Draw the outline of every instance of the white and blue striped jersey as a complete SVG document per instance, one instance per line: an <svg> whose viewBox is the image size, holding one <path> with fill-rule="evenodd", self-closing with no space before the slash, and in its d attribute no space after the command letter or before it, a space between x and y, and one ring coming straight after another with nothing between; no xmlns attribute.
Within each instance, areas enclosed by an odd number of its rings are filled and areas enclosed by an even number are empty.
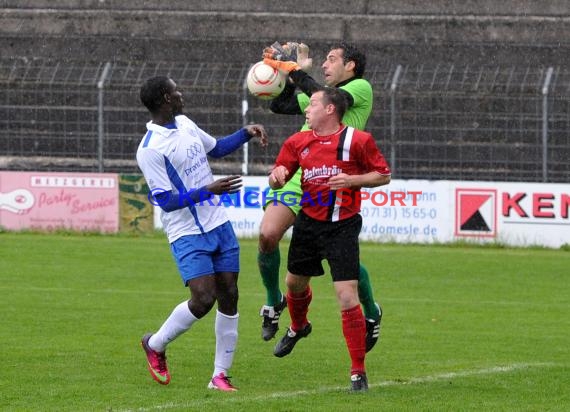
<svg viewBox="0 0 570 412"><path fill-rule="evenodd" d="M199 128L194 122L184 115L180 115L175 118L176 128L172 129L156 125L152 121L147 123L147 132L144 136L138 148L136 157L139 167L143 173L151 193L156 194L172 190L173 193L184 193L212 183L214 179L206 154L216 146L216 139ZM185 235L201 234L212 230L229 220L224 208L217 195L207 200L181 209L166 213L161 209L161 220L170 243Z"/></svg>

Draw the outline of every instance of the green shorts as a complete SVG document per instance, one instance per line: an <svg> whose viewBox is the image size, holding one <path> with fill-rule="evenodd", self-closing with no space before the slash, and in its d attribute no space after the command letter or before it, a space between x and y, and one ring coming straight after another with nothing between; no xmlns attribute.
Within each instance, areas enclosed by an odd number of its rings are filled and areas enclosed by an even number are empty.
<svg viewBox="0 0 570 412"><path fill-rule="evenodd" d="M290 208L290 209L296 216L302 208L300 204L303 193L301 187L301 178L302 170L298 169L294 176L281 188L276 190L270 189L267 195L264 205L264 210L269 203L274 203L279 202Z"/></svg>

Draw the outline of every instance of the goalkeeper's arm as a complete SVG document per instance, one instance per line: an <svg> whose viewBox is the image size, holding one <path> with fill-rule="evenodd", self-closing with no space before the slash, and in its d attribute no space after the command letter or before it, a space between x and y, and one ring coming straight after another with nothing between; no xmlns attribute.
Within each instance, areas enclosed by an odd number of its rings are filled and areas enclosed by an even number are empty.
<svg viewBox="0 0 570 412"><path fill-rule="evenodd" d="M296 86L298 86L303 92L309 96L316 91L323 87L318 83L308 74L302 70L291 71L289 77L294 83L287 82L285 88L278 97L271 101L270 109L273 113L293 115L304 114L300 107L295 92Z"/></svg>
<svg viewBox="0 0 570 412"><path fill-rule="evenodd" d="M279 95L279 96L272 100L270 104L270 110L274 113L279 114L296 115L303 114L298 102L295 92L296 87L293 83L287 82L285 87L283 91Z"/></svg>
<svg viewBox="0 0 570 412"><path fill-rule="evenodd" d="M295 84L297 86L306 94L310 97L316 91L320 90L324 87L317 82L308 74L302 70L298 70L290 73L289 75ZM345 97L350 108L354 103L354 99L352 95L347 91L339 87L339 90Z"/></svg>
<svg viewBox="0 0 570 412"><path fill-rule="evenodd" d="M324 87L317 82L308 74L302 70L297 70L290 73L289 75L294 84L300 88L302 92L306 94L310 97L313 93L323 88Z"/></svg>
<svg viewBox="0 0 570 412"><path fill-rule="evenodd" d="M298 86L303 92L309 96L323 87L305 72L301 70L298 70L290 73L290 78L294 81L294 85L288 82L280 95L271 101L270 109L273 113L280 114L295 115L304 114L300 107L295 92L296 86ZM350 108L354 103L354 98L350 93L340 87L339 90L345 97Z"/></svg>

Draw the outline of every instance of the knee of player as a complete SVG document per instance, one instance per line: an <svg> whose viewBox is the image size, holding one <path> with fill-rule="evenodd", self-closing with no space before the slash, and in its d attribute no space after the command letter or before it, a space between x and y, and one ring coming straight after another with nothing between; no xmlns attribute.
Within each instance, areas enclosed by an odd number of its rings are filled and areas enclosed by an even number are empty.
<svg viewBox="0 0 570 412"><path fill-rule="evenodd" d="M282 238L283 234L278 233L275 229L270 229L272 228L262 226L260 229L259 240L259 250L264 253L269 253L273 251L278 247L280 239Z"/></svg>
<svg viewBox="0 0 570 412"><path fill-rule="evenodd" d="M238 290L237 283L235 284L227 285L221 297L221 298L227 301L231 304L233 304L237 306L238 298L239 300L239 294Z"/></svg>
<svg viewBox="0 0 570 412"><path fill-rule="evenodd" d="M335 286L337 298L339 304L343 310L351 308L359 303L358 293L357 288L357 282L355 281L353 282L335 282Z"/></svg>
<svg viewBox="0 0 570 412"><path fill-rule="evenodd" d="M288 290L294 293L300 293L305 291L308 287L308 278L301 276L293 275L290 273L288 273L285 280Z"/></svg>
<svg viewBox="0 0 570 412"><path fill-rule="evenodd" d="M197 294L192 294L191 304L194 309L191 311L195 311L204 314L208 313L213 307L216 301L215 291L208 291Z"/></svg>

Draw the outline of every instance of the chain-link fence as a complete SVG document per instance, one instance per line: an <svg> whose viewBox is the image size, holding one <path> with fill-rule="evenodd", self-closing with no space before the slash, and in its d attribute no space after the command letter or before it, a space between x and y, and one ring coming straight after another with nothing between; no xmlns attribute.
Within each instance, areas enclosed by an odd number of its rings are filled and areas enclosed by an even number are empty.
<svg viewBox="0 0 570 412"><path fill-rule="evenodd" d="M261 174L269 169L284 139L298 129L303 121L303 117L270 114L268 103L248 96L243 81L249 65L100 62L0 59L0 165L2 169L23 170L136 172L135 151L145 131L148 114L138 99L138 90L145 79L154 75L167 75L173 78L184 92L187 114L202 128L215 136L227 135L247 122L264 123L273 142L264 150L254 143L222 160L211 160L215 173L238 173ZM570 111L568 105L570 90L570 76L567 70L556 67L478 67L445 65L405 66L395 64L382 67L369 67L366 74L375 91L374 110L368 126L393 168L394 178L487 180L568 182L570 175Z"/></svg>

